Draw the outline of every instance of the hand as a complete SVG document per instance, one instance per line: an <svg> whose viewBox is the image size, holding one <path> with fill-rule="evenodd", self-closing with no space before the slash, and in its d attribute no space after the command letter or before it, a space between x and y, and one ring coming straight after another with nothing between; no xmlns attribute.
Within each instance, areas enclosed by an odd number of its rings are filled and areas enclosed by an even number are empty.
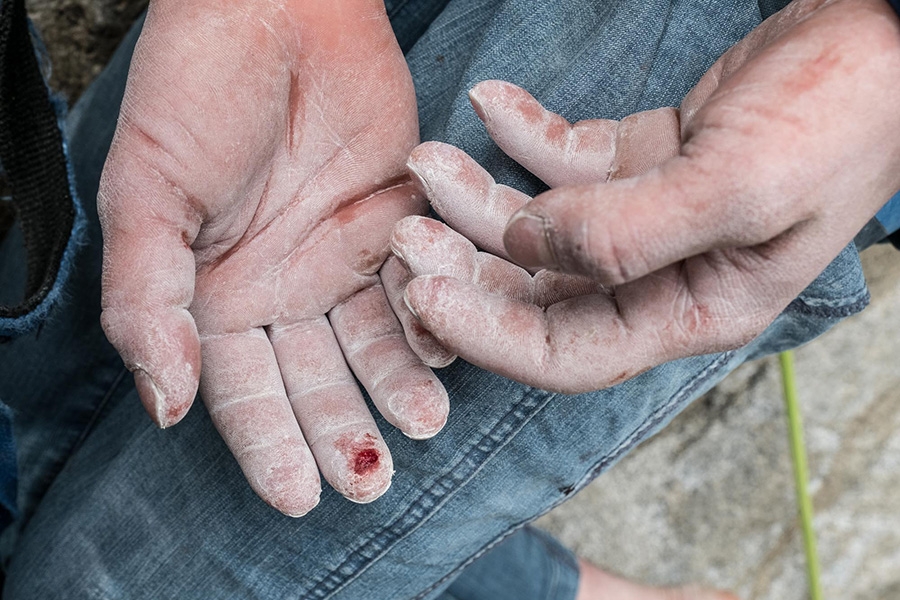
<svg viewBox="0 0 900 600"><path fill-rule="evenodd" d="M826 267L900 185L900 23L884 0L798 1L762 25L718 60L677 109L661 109L633 115L621 121L586 121L573 125L543 109L523 90L501 82L485 82L472 89L472 103L500 148L554 188L532 200L497 184L469 158L448 146L425 144L413 152L410 164L437 210L450 226L491 254L476 254L475 248L443 225L414 217L399 223L392 244L415 277L406 288L406 302L422 323L448 350L477 365L534 386L572 393L607 387L671 359L739 347L754 338ZM509 260L537 272L534 278Z"/></svg>
<svg viewBox="0 0 900 600"><path fill-rule="evenodd" d="M319 470L335 489L357 503L374 500L388 488L393 470L391 457L353 377L362 381L385 418L413 438L429 437L443 427L449 399L436 377L410 352L376 275L388 252L390 230L398 219L424 210L424 201L406 176L404 162L419 136L411 78L380 1L346 0L326 5L300 2L226 3L215 1L154 0L134 57L117 133L104 172L98 201L104 233L103 328L134 373L138 392L149 413L162 428L180 421L199 388L212 418L255 491L278 510L299 517L319 502Z"/></svg>

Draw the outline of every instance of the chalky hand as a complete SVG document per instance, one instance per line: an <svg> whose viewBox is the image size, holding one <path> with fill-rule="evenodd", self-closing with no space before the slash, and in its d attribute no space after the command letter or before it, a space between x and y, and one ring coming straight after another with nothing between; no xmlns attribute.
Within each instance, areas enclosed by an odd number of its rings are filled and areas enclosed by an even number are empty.
<svg viewBox="0 0 900 600"><path fill-rule="evenodd" d="M139 394L151 417L163 428L177 423L190 407L198 387L212 418L256 493L288 515L303 515L319 501L319 471L344 496L359 503L374 500L388 488L393 470L390 454L353 376L361 381L384 417L414 439L433 436L447 419L448 399L440 383L409 349L379 281L378 270L388 253L391 228L400 218L424 211L424 201L407 176L403 165L419 134L411 78L380 1L348 0L324 4L294 1L254 3L154 0L135 53L118 128L103 176L98 203L104 232L103 328L134 374Z"/></svg>
<svg viewBox="0 0 900 600"><path fill-rule="evenodd" d="M484 82L472 89L472 102L494 140L510 156L554 188L532 200L498 184L463 152L443 144L424 144L413 152L409 167L448 226L419 217L408 217L396 227L391 244L414 278L406 285L405 302L448 357L456 354L484 368L537 387L573 393L611 386L665 361L738 347L756 337L829 263L900 186L900 112L900 24L888 4L880 0L800 0L768 20L714 64L680 106L635 114L620 121L585 121L573 125L548 112L524 91L504 82Z"/></svg>

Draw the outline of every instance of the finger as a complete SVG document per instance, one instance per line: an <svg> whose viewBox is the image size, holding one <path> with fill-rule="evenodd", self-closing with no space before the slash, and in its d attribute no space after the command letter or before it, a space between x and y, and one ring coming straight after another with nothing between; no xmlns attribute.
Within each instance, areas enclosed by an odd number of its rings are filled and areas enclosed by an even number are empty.
<svg viewBox="0 0 900 600"><path fill-rule="evenodd" d="M680 145L680 128L677 108L667 107L633 114L619 121L607 120L587 120L571 124L562 117L544 109L528 92L510 83L499 81L484 81L475 86L470 93L470 99L492 138L507 154L552 187L579 185L629 177L642 173L678 153Z"/></svg>
<svg viewBox="0 0 900 600"><path fill-rule="evenodd" d="M721 250L692 258L616 288L615 294L584 295L554 304L547 309L487 293L472 285L445 276L415 278L407 287L406 300L419 319L445 345L473 364L536 387L575 394L611 386L664 362L688 356L728 350L746 344L764 330L842 248L827 235L813 234L811 228L801 228L755 248ZM804 253L820 239L828 240L826 246ZM482 333L472 337L472 330Z"/></svg>
<svg viewBox="0 0 900 600"><path fill-rule="evenodd" d="M408 270L396 256L389 256L379 273L392 310L401 323L408 344L423 363L433 368L442 368L447 366L455 360L456 356L444 348L421 324L410 312L403 299L405 288L412 277Z"/></svg>
<svg viewBox="0 0 900 600"><path fill-rule="evenodd" d="M618 122L616 134L616 154L609 172L608 180L624 179L642 174L669 159L679 154L681 143L679 115L678 109L667 107L632 114Z"/></svg>
<svg viewBox="0 0 900 600"><path fill-rule="evenodd" d="M550 186L577 185L606 180L616 153L616 134L618 125L616 121L602 119L582 121L572 125L564 118L545 109L525 90L505 81L490 80L476 84L469 93L470 101L486 127L491 137L503 151Z"/></svg>
<svg viewBox="0 0 900 600"><path fill-rule="evenodd" d="M411 174L418 179L436 212L454 229L484 250L501 257L507 256L502 237L504 229L510 217L530 200L528 196L507 186L496 184L491 176L463 151L450 145L436 142L428 142L417 147L411 154L407 164Z"/></svg>
<svg viewBox="0 0 900 600"><path fill-rule="evenodd" d="M281 231L258 237L259 248L233 254L224 260L199 271L196 294L191 309L201 330L219 332L240 331L253 326L266 326L272 323L288 323L325 314L328 310L354 293L377 282L377 272L390 252L390 235L394 224L407 215L424 211L424 198L412 183L406 181L345 207L319 225L298 247L295 235ZM248 313L247 298L254 298L252 309ZM285 256L281 261L273 261L271 256ZM257 273L249 279L246 273Z"/></svg>
<svg viewBox="0 0 900 600"><path fill-rule="evenodd" d="M204 369L201 379L201 394L214 423L241 467L250 485L261 498L279 511L291 516L302 516L319 502L320 483L315 461L289 404L273 349L264 331L259 328L242 333L202 336Z"/></svg>
<svg viewBox="0 0 900 600"><path fill-rule="evenodd" d="M393 468L391 455L347 366L331 327L325 316L285 325L272 325L268 330L291 406L322 474L335 490L354 502L367 503L379 498L390 486Z"/></svg>
<svg viewBox="0 0 900 600"><path fill-rule="evenodd" d="M485 252L478 252L469 240L442 223L423 217L408 217L396 225L392 239L392 249L407 265L412 276L437 275L447 275L468 283L476 284L487 292L543 306L571 297L604 291L603 286L597 282L587 278L542 271L533 277L521 267Z"/></svg>
<svg viewBox="0 0 900 600"><path fill-rule="evenodd" d="M162 428L176 423L184 416L196 396L201 362L200 344L194 320L188 310L194 291L194 258L190 246L200 227L201 216L178 190L131 153L122 150L123 142L115 143L102 177L98 201L98 207L104 238L101 323L109 340L122 356L127 367L135 373L135 382L141 401L153 420Z"/></svg>
<svg viewBox="0 0 900 600"><path fill-rule="evenodd" d="M510 220L504 236L507 249L514 260L527 267L542 267L595 278L605 284L616 285L636 279L678 261L716 248L753 246L771 239L804 218L803 208L792 203L766 202L751 196L754 192L745 184L749 174L738 175L717 159L676 157L642 176L606 184L552 190L539 196Z"/></svg>
<svg viewBox="0 0 900 600"><path fill-rule="evenodd" d="M487 253L479 252L470 241L443 223L424 217L411 216L400 221L395 227L391 242L393 251L404 263L413 277L425 275L444 275L479 285L492 292L531 301L533 294L533 282L529 273L516 265Z"/></svg>
<svg viewBox="0 0 900 600"><path fill-rule="evenodd" d="M413 439L425 439L433 436L445 425L449 411L449 400L446 390L431 370L418 357L407 344L400 324L392 312L383 288L377 285L359 292L330 311L329 318L344 355L352 371L368 392L374 403L385 419Z"/></svg>
<svg viewBox="0 0 900 600"><path fill-rule="evenodd" d="M624 335L621 329L611 325L617 316L614 301L609 297L597 295L585 296L551 306L546 311L535 305L488 293L475 286L442 275L415 278L407 287L406 298L413 312L440 341L467 361L493 372L536 387L571 393L604 387L620 377L632 375L635 362L627 359L635 351L616 338ZM471 331L478 331L480 335L472 336Z"/></svg>

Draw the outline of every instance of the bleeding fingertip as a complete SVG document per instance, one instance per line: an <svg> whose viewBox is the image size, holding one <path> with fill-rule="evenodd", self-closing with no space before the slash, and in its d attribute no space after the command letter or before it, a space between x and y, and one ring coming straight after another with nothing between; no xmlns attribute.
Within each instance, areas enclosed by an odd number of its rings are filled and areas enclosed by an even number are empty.
<svg viewBox="0 0 900 600"><path fill-rule="evenodd" d="M548 223L545 218L521 210L512 217L506 227L503 238L505 248L510 255L519 265L530 268L541 267L552 268L558 265L550 244Z"/></svg>
<svg viewBox="0 0 900 600"><path fill-rule="evenodd" d="M392 458L383 441L371 434L367 433L361 436L354 434L342 436L335 441L335 448L347 463L344 467L339 469L329 481L336 490L349 500L362 504L372 502L384 494L390 486L393 474Z"/></svg>

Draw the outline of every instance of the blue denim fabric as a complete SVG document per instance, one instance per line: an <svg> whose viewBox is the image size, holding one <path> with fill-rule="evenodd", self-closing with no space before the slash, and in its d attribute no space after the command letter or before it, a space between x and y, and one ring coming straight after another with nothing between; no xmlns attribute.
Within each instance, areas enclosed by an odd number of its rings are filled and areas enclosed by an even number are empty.
<svg viewBox="0 0 900 600"><path fill-rule="evenodd" d="M179 426L160 432L144 414L130 378L99 328L99 231L93 202L85 202L90 224L64 310L40 332L0 348L0 393L15 410L21 477L19 490L20 518L4 532L0 546L7 571L5 597L12 600L59 598L375 599L434 598L460 590L487 589L482 566L506 555L529 556L535 564L548 560L542 552L518 553L500 542L590 482L745 360L804 343L865 306L868 296L855 249L850 245L756 341L738 350L670 362L609 390L574 396L554 394L511 382L460 361L438 372L452 399L448 427L431 441L412 441L375 416L394 457L396 472L391 489L373 505L354 505L326 486L319 506L303 519L289 519L266 506L253 494L199 402ZM572 119L621 116L640 109L676 104L717 57L761 21L760 5L751 1L571 0L535 4L526 0L450 0L430 25L431 2L389 2L397 32L423 33L407 55L417 88L423 137L459 144L502 181L533 193L541 184L505 157L489 140L465 98L468 87L485 78L503 78L524 86L552 109ZM80 197L93 200L122 93L133 36L82 100L68 121L72 156ZM558 573L571 589L573 577L552 560L533 572Z"/></svg>
<svg viewBox="0 0 900 600"><path fill-rule="evenodd" d="M72 231L61 258L55 282L42 301L28 313L17 317L0 317L0 342L20 336L38 329L53 313L59 304L65 301L65 293L70 277L75 269L75 258L79 245L83 243L87 220L76 190L70 183L74 180L70 162L69 165L70 194L73 202L74 216ZM25 268L26 260L22 230L15 224L5 236L0 236L0 304L7 306L17 306L24 300L27 274ZM16 502L17 468L14 438L12 430L12 414L0 394L0 530L6 527L18 513ZM64 100L54 95L48 87L47 93L57 116L60 129L64 127L67 106ZM47 51L39 35L29 21L29 26L39 64L48 65ZM68 145L64 138L63 151L68 159ZM0 174L4 170L0 164Z"/></svg>
<svg viewBox="0 0 900 600"><path fill-rule="evenodd" d="M900 192L889 200L876 215L876 218L881 224L889 235L900 230Z"/></svg>
<svg viewBox="0 0 900 600"><path fill-rule="evenodd" d="M575 599L579 580L578 564L574 554L545 532L526 526L515 533L471 565L441 595L438 600L566 600Z"/></svg>

